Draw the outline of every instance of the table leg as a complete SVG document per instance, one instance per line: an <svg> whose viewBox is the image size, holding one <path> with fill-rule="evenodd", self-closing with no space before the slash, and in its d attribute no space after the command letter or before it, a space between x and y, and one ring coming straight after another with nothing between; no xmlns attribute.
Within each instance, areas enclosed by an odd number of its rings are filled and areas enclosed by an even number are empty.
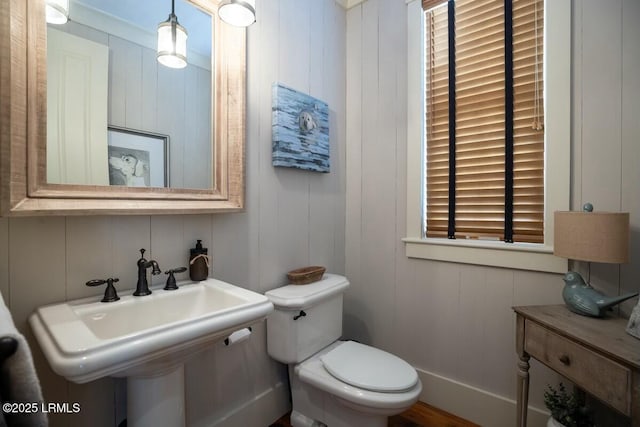
<svg viewBox="0 0 640 427"><path fill-rule="evenodd" d="M528 397L529 387L529 368L530 366L529 361L530 357L527 353L522 353L519 358L518 365L518 379L517 402L517 427L526 427L527 423Z"/></svg>
<svg viewBox="0 0 640 427"><path fill-rule="evenodd" d="M635 370L632 374L631 399L631 422L632 427L640 427L640 372Z"/></svg>

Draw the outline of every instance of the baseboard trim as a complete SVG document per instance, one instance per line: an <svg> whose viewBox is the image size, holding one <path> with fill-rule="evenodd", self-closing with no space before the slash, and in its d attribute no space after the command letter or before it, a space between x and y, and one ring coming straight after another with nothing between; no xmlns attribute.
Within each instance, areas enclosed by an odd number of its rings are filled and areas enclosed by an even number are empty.
<svg viewBox="0 0 640 427"><path fill-rule="evenodd" d="M431 372L417 369L423 388L419 400L438 408L483 426L500 427L514 427L516 415L516 405L515 401ZM223 417L206 423L200 423L200 427L236 427L240 425L247 427L263 427L276 420L291 409L288 390L285 384L280 382L231 411ZM528 427L545 427L549 414L531 405L528 412Z"/></svg>
<svg viewBox="0 0 640 427"><path fill-rule="evenodd" d="M417 369L423 388L419 400L428 404L483 426L500 427L514 427L516 418L516 402L506 398L436 374ZM528 427L545 427L549 415L545 411L530 406L528 412Z"/></svg>
<svg viewBox="0 0 640 427"><path fill-rule="evenodd" d="M277 420L291 409L291 405L289 398L288 388L284 383L280 382L279 383L263 392L231 411L223 417L205 425L212 427L263 427Z"/></svg>

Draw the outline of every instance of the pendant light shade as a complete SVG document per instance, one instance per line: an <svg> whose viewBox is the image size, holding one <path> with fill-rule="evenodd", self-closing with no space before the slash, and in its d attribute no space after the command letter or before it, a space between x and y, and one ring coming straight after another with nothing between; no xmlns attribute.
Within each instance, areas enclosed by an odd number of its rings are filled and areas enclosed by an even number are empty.
<svg viewBox="0 0 640 427"><path fill-rule="evenodd" d="M45 12L46 14L46 22L52 24L64 24L68 21L69 11L69 0L46 0Z"/></svg>
<svg viewBox="0 0 640 427"><path fill-rule="evenodd" d="M158 25L158 36L157 59L161 64L171 68L184 68L187 64L186 52L187 34L186 29L180 25L174 12L174 0L172 0L172 11L167 20Z"/></svg>
<svg viewBox="0 0 640 427"><path fill-rule="evenodd" d="M247 27L254 23L256 19L255 12L255 0L223 0L219 6L218 13L221 19L227 23L236 26L243 27Z"/></svg>

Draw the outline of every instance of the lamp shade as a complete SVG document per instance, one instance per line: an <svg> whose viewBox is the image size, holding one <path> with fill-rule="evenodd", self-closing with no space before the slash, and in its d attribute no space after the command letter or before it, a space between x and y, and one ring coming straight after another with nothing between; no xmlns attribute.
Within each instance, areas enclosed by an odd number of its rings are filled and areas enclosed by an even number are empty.
<svg viewBox="0 0 640 427"><path fill-rule="evenodd" d="M256 19L255 14L255 0L223 0L218 9L218 14L223 21L231 25L241 27L247 27L254 23Z"/></svg>
<svg viewBox="0 0 640 427"><path fill-rule="evenodd" d="M608 263L627 263L629 258L629 213L555 211L554 216L554 255L575 260Z"/></svg>
<svg viewBox="0 0 640 427"><path fill-rule="evenodd" d="M187 64L186 54L187 56L187 31L178 22L176 16L172 13L167 21L160 23L157 30L158 36L157 59L161 64L171 68L185 68Z"/></svg>

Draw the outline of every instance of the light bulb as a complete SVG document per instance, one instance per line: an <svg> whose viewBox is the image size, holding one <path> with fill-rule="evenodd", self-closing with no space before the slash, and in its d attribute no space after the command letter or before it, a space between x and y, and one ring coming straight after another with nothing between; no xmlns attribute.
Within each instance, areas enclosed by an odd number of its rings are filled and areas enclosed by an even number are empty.
<svg viewBox="0 0 640 427"><path fill-rule="evenodd" d="M231 25L242 27L247 27L254 23L256 19L255 14L255 0L224 0L220 6L219 5L218 14L223 21Z"/></svg>
<svg viewBox="0 0 640 427"><path fill-rule="evenodd" d="M52 24L58 24L56 25L64 24L68 21L69 11L69 0L46 0L45 10L46 18L46 22Z"/></svg>
<svg viewBox="0 0 640 427"><path fill-rule="evenodd" d="M186 56L187 54L186 42L188 37L185 28L179 25L176 16L172 14L167 21L163 22L158 25L158 37L157 60L162 64L171 68L184 68L187 64ZM173 36L175 31L175 41Z"/></svg>

